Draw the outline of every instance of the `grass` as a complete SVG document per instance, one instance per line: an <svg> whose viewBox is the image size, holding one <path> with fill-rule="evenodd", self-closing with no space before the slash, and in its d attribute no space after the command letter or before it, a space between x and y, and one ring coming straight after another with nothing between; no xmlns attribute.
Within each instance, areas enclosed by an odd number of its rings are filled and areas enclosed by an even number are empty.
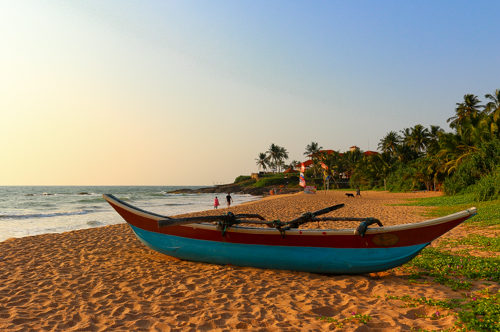
<svg viewBox="0 0 500 332"><path fill-rule="evenodd" d="M474 206L477 208L478 214L465 222L469 224L480 226L496 226L500 227L500 199L490 201L480 202L475 202L473 194L461 194L463 195L433 197L416 199L409 200L407 203L401 205L421 206L429 206L436 207L426 214L428 217L437 217L446 215L466 209Z"/></svg>
<svg viewBox="0 0 500 332"><path fill-rule="evenodd" d="M466 237L454 240L448 239L449 240L444 240L440 243L439 248L444 249L457 247L458 245L473 246L475 250L490 252L500 252L500 237L490 237L474 234L473 234Z"/></svg>

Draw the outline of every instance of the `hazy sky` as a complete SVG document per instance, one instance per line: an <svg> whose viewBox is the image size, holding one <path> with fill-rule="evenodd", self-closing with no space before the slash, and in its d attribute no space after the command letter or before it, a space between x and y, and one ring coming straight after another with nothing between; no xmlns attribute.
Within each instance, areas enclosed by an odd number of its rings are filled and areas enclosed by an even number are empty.
<svg viewBox="0 0 500 332"><path fill-rule="evenodd" d="M0 0L0 185L208 185L233 181L236 176L257 171L255 158L273 143L286 147L292 160L302 160L306 144L315 141L325 148L344 151L354 144L365 150L375 150L380 139L389 131L417 125L439 125L449 131L446 119L453 116L455 105L469 92L482 98L500 87L500 28L498 24L500 1L188 1L46 1Z"/></svg>

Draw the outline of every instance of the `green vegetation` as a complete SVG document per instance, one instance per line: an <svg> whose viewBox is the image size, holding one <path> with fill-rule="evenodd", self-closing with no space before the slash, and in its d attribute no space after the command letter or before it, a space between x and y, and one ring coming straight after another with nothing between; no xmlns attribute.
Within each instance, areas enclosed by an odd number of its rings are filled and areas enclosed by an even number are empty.
<svg viewBox="0 0 500 332"><path fill-rule="evenodd" d="M403 205L426 206L433 206L437 207L426 215L430 217L436 217L443 216L475 206L478 210L478 214L465 222L468 224L472 224L478 226L495 226L500 227L500 199L483 202L475 202L475 193L469 193L460 195L423 198L410 201Z"/></svg>
<svg viewBox="0 0 500 332"><path fill-rule="evenodd" d="M483 251L500 252L500 238L496 237L490 237L473 234L463 238L456 240L444 240L440 246L441 247L456 247L457 245L461 245L472 246L476 249Z"/></svg>
<svg viewBox="0 0 500 332"><path fill-rule="evenodd" d="M258 180L253 179L249 176L239 176L235 179L234 183L244 187L251 188L277 187L283 187L290 188L297 187L298 181L298 174L287 174L287 175L280 173L263 173L258 175Z"/></svg>
<svg viewBox="0 0 500 332"><path fill-rule="evenodd" d="M352 312L351 316L340 319L337 319L333 317L320 316L316 319L332 323L334 323L336 328L343 328L345 323L352 322L364 324L366 324L373 318L369 315Z"/></svg>
<svg viewBox="0 0 500 332"><path fill-rule="evenodd" d="M480 297L473 297L471 301L467 302L461 307L462 309L458 314L461 323L468 329L480 331L500 331L500 292L491 295L487 292Z"/></svg>
<svg viewBox="0 0 500 332"><path fill-rule="evenodd" d="M284 161L288 159L288 151L283 147L278 146L273 143L265 153L259 153L258 158L256 158L256 163L260 171L261 167L264 171L270 168L275 172L279 172L286 166Z"/></svg>
<svg viewBox="0 0 500 332"><path fill-rule="evenodd" d="M457 104L455 116L447 119L454 132L448 133L436 126L432 126L428 129L420 125L402 130L401 135L393 131L387 134L379 143L379 148L383 152L379 159L384 159L384 163L379 160L380 165L387 164L386 172L379 172L379 176L385 176L387 189L394 191L415 190L431 190L442 187L447 194L473 193L475 201L493 200L498 198L500 183L499 167L500 163L500 90L496 90L494 95L484 95L487 101L486 105L480 105L479 97L469 94L465 95L463 101Z"/></svg>
<svg viewBox="0 0 500 332"><path fill-rule="evenodd" d="M496 166L496 169L492 173L485 176L480 179L477 183L472 186L467 189L474 194L475 201L481 201L494 200L495 198L500 196L500 166Z"/></svg>
<svg viewBox="0 0 500 332"><path fill-rule="evenodd" d="M475 280L479 279L491 281L500 282L500 260L496 258L475 257L470 255L456 255L433 248L426 248L423 252L404 266L408 270L416 271L413 276L428 276L433 277L436 282L447 285L453 289L468 289L471 283L466 279Z"/></svg>
<svg viewBox="0 0 500 332"><path fill-rule="evenodd" d="M400 300L404 302L406 307L415 307L422 304L434 307L453 310L453 313L459 318L455 325L462 330L485 331L499 331L500 307L500 292L493 294L490 293L488 287L482 291L471 294L467 294L464 298L460 299L437 300L424 297L414 298L408 295L398 296L387 295L386 300ZM426 318L434 319L438 319L445 316L437 309L434 313Z"/></svg>
<svg viewBox="0 0 500 332"><path fill-rule="evenodd" d="M259 180L255 182L252 186L258 188L269 186L273 186L284 185L286 180L285 179L283 174L269 174L271 175L266 175L259 178Z"/></svg>
<svg viewBox="0 0 500 332"><path fill-rule="evenodd" d="M246 176L240 175L242 176L238 176L234 181L234 183L241 183L246 182L250 180L252 180L250 176Z"/></svg>

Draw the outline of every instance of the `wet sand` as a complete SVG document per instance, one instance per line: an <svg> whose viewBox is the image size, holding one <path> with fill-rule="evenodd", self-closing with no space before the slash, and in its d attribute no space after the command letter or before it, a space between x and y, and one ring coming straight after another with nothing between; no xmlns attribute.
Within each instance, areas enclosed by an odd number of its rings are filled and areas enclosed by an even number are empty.
<svg viewBox="0 0 500 332"><path fill-rule="evenodd" d="M139 242L125 223L106 227L6 240L0 244L0 331L46 330L71 331L142 330L147 331L214 330L218 331L249 330L279 331L286 330L404 331L413 329L438 330L453 327L456 317L441 309L439 319L430 318L437 309L426 305L406 306L403 301L386 297L408 295L415 298L424 296L435 299L462 298L461 294L436 283L410 283L404 273L397 269L372 275L344 276L324 275L301 272L259 269L246 267L225 266L183 261L154 252ZM332 204L345 203L345 207L330 214L336 216L377 217L386 225L412 222L426 219L422 214L426 208L396 205L406 199L439 195L435 193L390 194L383 192L363 192L360 198L347 198L343 192L319 192L315 195L297 194L271 197L231 208L234 213L258 213L269 219L289 220L307 211L313 211ZM322 222L321 228L341 228L352 227L350 223ZM465 236L469 231L467 225L460 225L447 236ZM225 213L225 208L196 214ZM362 316L371 318L367 323L360 322ZM479 281L474 287L483 287Z"/></svg>

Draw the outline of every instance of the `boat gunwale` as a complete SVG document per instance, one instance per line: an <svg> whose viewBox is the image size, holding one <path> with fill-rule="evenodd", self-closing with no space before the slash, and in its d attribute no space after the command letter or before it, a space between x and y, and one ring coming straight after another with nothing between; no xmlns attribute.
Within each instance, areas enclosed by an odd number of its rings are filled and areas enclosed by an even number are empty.
<svg viewBox="0 0 500 332"><path fill-rule="evenodd" d="M368 228L366 234L372 234L389 233L427 227L441 224L475 215L477 212L476 206L471 208L464 210L445 216L427 220L411 223L372 228ZM103 198L111 204L117 205L131 213L149 219L154 223L162 219L173 219L170 217L144 210L121 200L110 194L103 194ZM292 229L285 231L290 235L307 235L311 236L326 235L352 235L355 230L353 227L348 229ZM271 228L244 226L237 225L231 227L228 232L248 233L257 234L271 234L279 232L276 228ZM193 223L191 224L179 225L175 227L186 227L196 229L217 230L217 225L206 223Z"/></svg>

